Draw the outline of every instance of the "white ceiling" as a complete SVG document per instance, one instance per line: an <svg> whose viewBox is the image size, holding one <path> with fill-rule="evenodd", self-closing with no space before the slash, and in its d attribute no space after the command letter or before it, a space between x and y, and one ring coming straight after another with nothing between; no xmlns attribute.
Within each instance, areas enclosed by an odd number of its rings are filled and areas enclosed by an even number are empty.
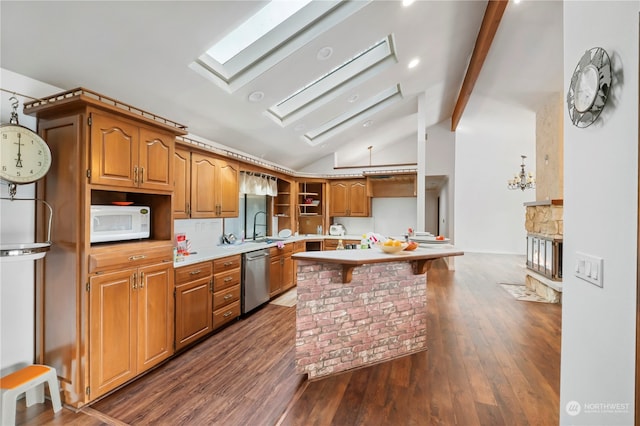
<svg viewBox="0 0 640 426"><path fill-rule="evenodd" d="M230 94L192 70L189 65L227 32L258 10L265 3L258 1L118 1L112 2L4 1L0 2L1 36L1 67L64 89L84 87L186 125L190 133L297 171L334 151L355 153L349 160L352 164L369 157L363 146L372 145L379 149L410 138L417 140L417 95L425 92L427 103L425 115L427 126L450 119L487 3L483 1L418 1L406 8L398 1L372 1L353 15L317 36L254 80ZM473 93L535 110L550 94L562 91L562 1L523 0L520 4L509 3ZM389 34L393 34L398 62L322 107L284 128L265 115L266 109ZM315 147L306 143L300 135L353 106L347 100L350 96L377 93L399 83L404 97L402 101L372 115L373 125L364 128L361 121ZM333 47L333 55L323 62L316 59L317 51L324 46ZM247 100L253 91L264 91L264 99L256 104ZM409 70L406 64L416 56L422 60L416 68Z"/></svg>

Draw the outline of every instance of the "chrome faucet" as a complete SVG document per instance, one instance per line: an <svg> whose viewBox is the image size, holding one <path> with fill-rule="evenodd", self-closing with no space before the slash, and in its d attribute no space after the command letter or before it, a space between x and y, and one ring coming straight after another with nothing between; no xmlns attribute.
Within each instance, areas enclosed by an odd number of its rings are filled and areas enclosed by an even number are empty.
<svg viewBox="0 0 640 426"><path fill-rule="evenodd" d="M253 240L255 241L257 236L256 232L256 228L257 224L256 225L257 216L262 213L263 214L265 215L265 223L263 224L258 225L260 226L264 226L265 228L265 236L266 234L267 225L266 220L266 212L264 211L259 211L254 214L253 230Z"/></svg>

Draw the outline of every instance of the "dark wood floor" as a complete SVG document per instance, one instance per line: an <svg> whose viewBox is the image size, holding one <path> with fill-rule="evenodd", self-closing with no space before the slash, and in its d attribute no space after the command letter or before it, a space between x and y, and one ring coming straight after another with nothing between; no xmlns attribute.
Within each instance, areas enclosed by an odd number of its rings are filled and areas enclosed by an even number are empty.
<svg viewBox="0 0 640 426"><path fill-rule="evenodd" d="M48 402L24 409L23 400L17 413L17 424L90 426L107 424L228 425L558 425L561 310L559 305L515 301L498 283L523 283L522 257L469 253L455 259L455 271L448 270L442 262L436 262L428 274L428 350L386 363L311 382L294 371L294 340L295 308L270 305L219 333L133 383L78 413L66 409L54 416Z"/></svg>

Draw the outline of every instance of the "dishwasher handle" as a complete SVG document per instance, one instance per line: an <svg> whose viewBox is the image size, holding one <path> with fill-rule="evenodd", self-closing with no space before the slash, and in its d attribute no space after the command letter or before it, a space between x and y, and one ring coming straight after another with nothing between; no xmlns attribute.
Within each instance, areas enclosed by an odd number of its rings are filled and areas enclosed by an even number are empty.
<svg viewBox="0 0 640 426"><path fill-rule="evenodd" d="M245 254L245 259L249 261L269 257L269 252L267 251L268 252L250 253Z"/></svg>

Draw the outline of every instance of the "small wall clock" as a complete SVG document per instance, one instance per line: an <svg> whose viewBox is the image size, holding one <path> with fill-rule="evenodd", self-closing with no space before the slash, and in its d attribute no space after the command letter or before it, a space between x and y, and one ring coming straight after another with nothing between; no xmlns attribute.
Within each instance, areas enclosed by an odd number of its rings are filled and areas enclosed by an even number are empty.
<svg viewBox="0 0 640 426"><path fill-rule="evenodd" d="M51 152L45 141L36 133L18 123L16 110L17 102L13 106L14 110L11 115L10 123L1 125L0 130L0 177L14 185L32 183L45 176L51 165Z"/></svg>
<svg viewBox="0 0 640 426"><path fill-rule="evenodd" d="M606 103L609 95L612 80L610 60L608 54L604 49L597 47L586 51L580 59L573 73L567 95L567 103L570 119L574 125L580 128L588 127L598 118Z"/></svg>

